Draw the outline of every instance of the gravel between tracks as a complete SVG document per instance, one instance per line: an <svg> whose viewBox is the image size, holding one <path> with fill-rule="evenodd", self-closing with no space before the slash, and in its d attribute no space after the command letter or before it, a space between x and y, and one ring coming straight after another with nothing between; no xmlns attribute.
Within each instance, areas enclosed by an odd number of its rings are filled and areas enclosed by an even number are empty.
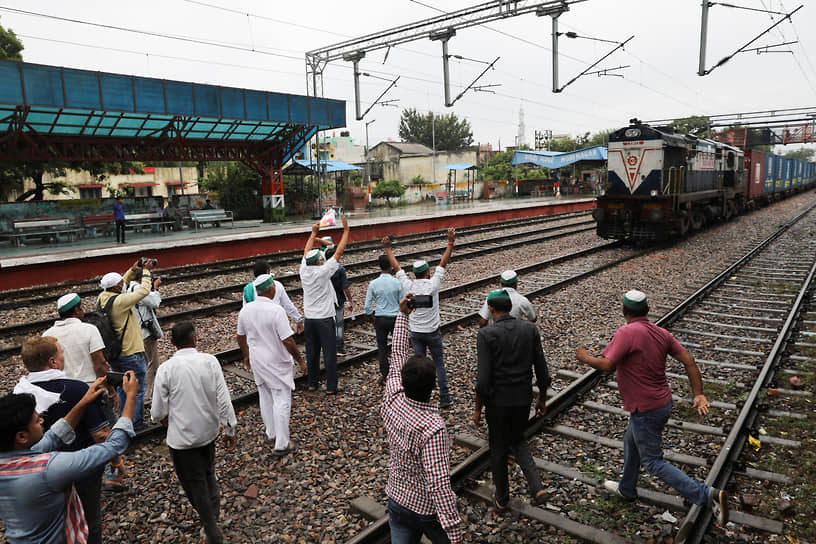
<svg viewBox="0 0 816 544"><path fill-rule="evenodd" d="M299 450L281 461L273 457L262 436L262 423L256 406L245 408L239 415L239 448L233 453L217 450L217 472L222 488L222 522L229 542L341 542L368 524L349 512L348 504L355 496L368 495L382 502L387 472L387 444L379 417L380 388L376 384L376 361L343 372L339 378L344 394L337 398L297 391L293 395L291 430ZM596 350L604 345L622 322L619 316L620 294L635 286L647 292L653 306L662 302L672 306L676 296L691 292L753 241L766 236L782 218L792 216L816 198L812 192L785 201L697 235L668 249L627 263L535 301L540 313L538 323L552 375L559 369L584 370L574 359L574 347L582 343ZM197 542L199 524L173 473L166 446L157 442L137 448L128 454L130 492L105 498L104 513L106 542ZM450 434L478 432L468 424L472 408L476 325L445 336L446 359L455 405L443 413ZM547 526L512 516L497 517L487 506L464 499L460 501L468 542L563 542L567 540ZM537 261L543 254L552 256L598 242L594 235L588 234L493 255L466 262L452 261L444 286ZM557 452L561 459L572 454L577 464L591 458L598 466L617 467L621 460L620 452L589 448L563 439L540 435L533 440L534 452ZM213 352L234 347L235 315L199 320L200 349ZM576 501L597 499L586 487L559 480L548 480L552 506L566 512ZM661 536L660 522L649 518L643 539ZM0 368L2 384L19 375L20 365ZM511 493L523 496L523 480L517 472L511 476ZM451 455L452 464L461 461L468 452L454 445ZM261 488L257 500L242 496L251 483ZM359 309L364 293L361 287L353 293ZM170 355L169 343L160 342L161 356ZM610 415L608 421L622 428L622 419ZM486 426L477 431L486 439ZM618 406L613 396L608 403Z"/></svg>

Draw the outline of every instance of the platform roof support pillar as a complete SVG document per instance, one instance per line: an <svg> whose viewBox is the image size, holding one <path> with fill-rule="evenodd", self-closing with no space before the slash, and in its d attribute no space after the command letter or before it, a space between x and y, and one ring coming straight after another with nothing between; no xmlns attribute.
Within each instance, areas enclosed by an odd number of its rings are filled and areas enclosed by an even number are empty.
<svg viewBox="0 0 816 544"><path fill-rule="evenodd" d="M262 182L263 216L264 222L285 221L285 205L282 168L279 161L274 161L270 166L268 173L264 175Z"/></svg>

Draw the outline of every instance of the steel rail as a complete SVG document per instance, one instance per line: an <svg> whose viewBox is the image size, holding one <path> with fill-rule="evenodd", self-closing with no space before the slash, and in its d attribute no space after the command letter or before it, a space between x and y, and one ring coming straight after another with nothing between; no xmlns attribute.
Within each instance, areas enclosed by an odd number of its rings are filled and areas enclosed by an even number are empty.
<svg viewBox="0 0 816 544"><path fill-rule="evenodd" d="M162 272L172 276L167 284L247 269L255 260L264 259L274 265L291 260L299 260L302 250L292 250L261 255L251 258L239 258L222 260L215 263L196 265L196 269L192 269L190 265L162 269ZM584 210L550 215L503 220L483 225L461 227L461 234L470 235L498 228L503 228L532 223L543 223L589 215ZM415 240L427 241L446 237L446 229L439 229L429 232L395 236L395 242L409 242ZM381 240L366 240L353 243L347 247L345 254L367 251L378 248ZM23 305L42 303L44 297L36 296L31 298L0 301L0 309L14 308ZM52 292L61 284L33 287L7 292L7 297L25 293L45 293ZM80 296L84 296L97 293L99 288L95 283L90 287L74 289ZM91 282L81 282L77 284L65 284L65 286L89 284Z"/></svg>
<svg viewBox="0 0 816 544"><path fill-rule="evenodd" d="M743 451L749 430L754 423L760 410L760 393L769 383L777 370L802 311L813 287L816 276L816 262L814 262L805 281L804 281L773 346L738 416L731 429L721 450L713 464L705 481L710 487L724 488L734 470L734 465ZM693 505L682 522L677 537L677 544L699 544L706 533L713 514L712 509ZM812 207L799 215L799 219L814 208ZM790 222L785 226L785 230L791 226Z"/></svg>

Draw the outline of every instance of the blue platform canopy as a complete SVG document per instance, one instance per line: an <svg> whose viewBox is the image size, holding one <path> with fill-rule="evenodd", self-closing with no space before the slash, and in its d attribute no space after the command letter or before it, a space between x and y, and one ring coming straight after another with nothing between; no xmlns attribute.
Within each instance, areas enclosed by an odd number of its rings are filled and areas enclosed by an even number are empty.
<svg viewBox="0 0 816 544"><path fill-rule="evenodd" d="M315 160L295 160L292 164L284 170L284 174L299 174L310 175L318 172L318 170L328 173L347 171L363 170L362 168L337 160L326 160L318 162Z"/></svg>
<svg viewBox="0 0 816 544"><path fill-rule="evenodd" d="M10 61L0 61L0 133L17 129L12 124L12 115L22 107L26 112L23 131L47 135L143 138L159 137L173 124L174 134L190 140L263 142L276 139L294 125L307 125L319 130L346 126L345 101L278 93L90 71Z"/></svg>
<svg viewBox="0 0 816 544"><path fill-rule="evenodd" d="M581 161L603 161L607 160L607 148L604 146L596 146L565 153L542 151L515 151L512 159L510 163L514 165L521 164L529 164L552 169L556 169Z"/></svg>
<svg viewBox="0 0 816 544"><path fill-rule="evenodd" d="M475 165L471 164L450 164L440 169L445 170L455 170L459 171L468 170L476 170L478 169Z"/></svg>

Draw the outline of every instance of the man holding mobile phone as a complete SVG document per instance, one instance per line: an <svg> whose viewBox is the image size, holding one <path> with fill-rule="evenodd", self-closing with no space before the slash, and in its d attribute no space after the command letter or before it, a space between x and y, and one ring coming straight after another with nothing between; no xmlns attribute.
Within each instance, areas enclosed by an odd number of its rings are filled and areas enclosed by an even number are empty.
<svg viewBox="0 0 816 544"><path fill-rule="evenodd" d="M76 439L55 443L49 450L82 453L95 444L105 443L111 434L107 418L97 400L103 389L104 378L99 378L89 386L81 381L67 378L63 371L65 359L62 348L54 337L36 337L24 343L21 351L22 359L29 373L21 379L15 388L13 397L31 395L36 403L36 410L41 426L40 430L58 429L61 418L68 420L68 416L78 405L82 408L75 422L71 424ZM117 455L110 455L89 470L74 474L67 485L73 485L73 489L83 507L87 543L101 543L101 488L104 465ZM124 415L132 420L133 398L131 402L130 414ZM0 513L4 510L0 496ZM135 384L130 388L137 390L139 384ZM42 480L52 483L51 478ZM133 424L129 424L131 433Z"/></svg>
<svg viewBox="0 0 816 544"><path fill-rule="evenodd" d="M425 356L429 349L436 368L439 391L439 404L441 409L451 407L452 401L448 386L440 327L441 322L438 295L455 242L455 228L449 228L447 232L447 247L432 277L429 272L429 264L424 261L417 261L413 263L414 280L411 280L399 265L392 251L392 239L387 236L381 240L396 277L400 282L403 292L418 295L430 295L433 300L432 306L417 308L409 316L410 341L416 355Z"/></svg>

